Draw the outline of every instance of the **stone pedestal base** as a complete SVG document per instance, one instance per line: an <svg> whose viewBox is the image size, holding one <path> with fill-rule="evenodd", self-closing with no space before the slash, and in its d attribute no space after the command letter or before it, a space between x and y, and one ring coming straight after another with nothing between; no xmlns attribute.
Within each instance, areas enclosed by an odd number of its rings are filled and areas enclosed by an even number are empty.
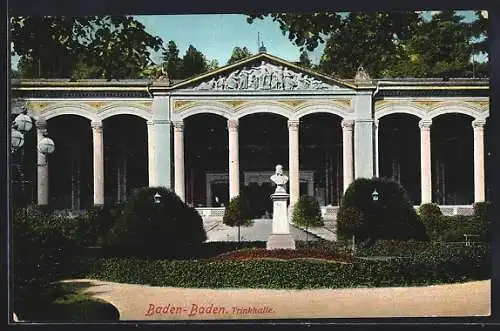
<svg viewBox="0 0 500 331"><path fill-rule="evenodd" d="M268 250L277 249L295 249L295 242L293 238L290 234L271 234L269 238L268 239L266 247Z"/></svg>

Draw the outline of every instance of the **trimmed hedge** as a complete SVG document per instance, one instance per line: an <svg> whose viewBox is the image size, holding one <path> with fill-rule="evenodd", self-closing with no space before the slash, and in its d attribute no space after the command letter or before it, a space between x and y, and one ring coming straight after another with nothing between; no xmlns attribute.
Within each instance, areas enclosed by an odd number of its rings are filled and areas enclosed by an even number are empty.
<svg viewBox="0 0 500 331"><path fill-rule="evenodd" d="M98 259L93 262L92 269L87 272L86 277L118 282L143 284L156 286L211 288L320 288L374 287L393 286L408 286L457 282L488 279L491 277L491 254L489 245L472 247L447 247L422 253L408 258L398 258L385 261L374 261L364 260L358 263L342 264L319 261L307 261L303 260L287 261L252 260L248 261L180 261L129 259Z"/></svg>

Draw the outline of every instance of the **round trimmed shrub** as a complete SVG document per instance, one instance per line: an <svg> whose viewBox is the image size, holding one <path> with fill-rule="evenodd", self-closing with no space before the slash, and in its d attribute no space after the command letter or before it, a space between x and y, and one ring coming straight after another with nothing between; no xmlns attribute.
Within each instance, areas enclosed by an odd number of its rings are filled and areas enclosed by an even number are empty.
<svg viewBox="0 0 500 331"><path fill-rule="evenodd" d="M429 240L422 222L419 219L406 191L400 184L392 180L381 178L368 179L364 178L357 178L347 189L342 199L337 216L339 234L347 236L355 235L357 239L368 245L372 244L378 239L411 240ZM379 193L379 199L375 202L371 196L375 189Z"/></svg>
<svg viewBox="0 0 500 331"><path fill-rule="evenodd" d="M113 248L131 255L137 255L155 257L178 257L189 256L198 252L201 245L207 238L203 225L203 220L196 210L185 203L172 191L164 187L152 187L137 189L133 195L125 204L122 212L106 236L104 246L108 248ZM154 202L154 197L158 192L161 196L159 204Z"/></svg>
<svg viewBox="0 0 500 331"><path fill-rule="evenodd" d="M292 220L295 224L302 226L308 226L315 227L324 225L319 204L314 196L300 196L294 207L293 211Z"/></svg>

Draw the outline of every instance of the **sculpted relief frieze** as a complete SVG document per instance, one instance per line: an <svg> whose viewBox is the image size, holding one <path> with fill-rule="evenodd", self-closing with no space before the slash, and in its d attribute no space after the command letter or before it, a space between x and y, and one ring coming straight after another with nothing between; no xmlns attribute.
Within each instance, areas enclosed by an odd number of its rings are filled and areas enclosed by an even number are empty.
<svg viewBox="0 0 500 331"><path fill-rule="evenodd" d="M206 82L203 82L193 88L195 90L205 90L209 91L228 90L283 90L287 91L294 90L327 90L338 89L338 87L327 84L306 74L293 71L286 67L274 65L263 61L260 64L235 70L226 76L215 77Z"/></svg>

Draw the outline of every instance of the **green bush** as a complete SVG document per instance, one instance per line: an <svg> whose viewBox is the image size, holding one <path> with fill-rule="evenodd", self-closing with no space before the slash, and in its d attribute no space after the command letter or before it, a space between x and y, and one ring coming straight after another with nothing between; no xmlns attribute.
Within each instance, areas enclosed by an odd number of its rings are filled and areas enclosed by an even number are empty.
<svg viewBox="0 0 500 331"><path fill-rule="evenodd" d="M451 216L447 216L443 215L439 216L435 215L434 217L429 216L421 219L426 228L427 233L431 240L435 241L454 242L463 242L465 239L464 234L470 234L478 236L470 239L474 241L490 241L490 230L491 222L484 222L474 216L457 215Z"/></svg>
<svg viewBox="0 0 500 331"><path fill-rule="evenodd" d="M482 239L488 241L492 241L492 234L491 236L493 226L492 211L491 202L479 202L474 204L474 219L477 224L479 228L479 233Z"/></svg>
<svg viewBox="0 0 500 331"><path fill-rule="evenodd" d="M473 205L474 211L474 215L477 219L482 221L485 222L490 222L492 221L492 217L491 202L478 202Z"/></svg>
<svg viewBox="0 0 500 331"><path fill-rule="evenodd" d="M98 206L94 206L76 218L79 225L80 236L83 244L86 246L101 246L104 238L114 223L114 222L119 216L121 211L119 207Z"/></svg>
<svg viewBox="0 0 500 331"><path fill-rule="evenodd" d="M378 178L369 179L359 178L354 181L347 189L341 201L337 217L339 233L346 236L355 235L357 239L369 245L379 239L413 240L428 240L425 229L418 217L409 197L405 189L398 183L391 180ZM375 189L379 195L378 201L372 200L372 193Z"/></svg>
<svg viewBox="0 0 500 331"><path fill-rule="evenodd" d="M303 260L285 261L259 260L237 261L180 261L128 259L100 259L88 273L87 277L117 282L144 284L155 286L210 288L329 288L399 286L409 286L457 282L488 279L491 277L491 250L489 245L470 247L461 246L457 247L445 247L430 249L406 258L398 258L382 261L359 260L359 262L345 264L320 261Z"/></svg>
<svg viewBox="0 0 500 331"><path fill-rule="evenodd" d="M315 197L309 196L301 196L296 203L293 210L292 221L296 224L300 226L313 227L322 226L324 225L319 204Z"/></svg>
<svg viewBox="0 0 500 331"><path fill-rule="evenodd" d="M118 251L122 250L134 255L154 257L158 256L169 257L188 256L199 250L202 242L207 239L202 219L196 210L186 204L173 192L163 187L139 188L125 204L122 212L106 236L104 246L112 251ZM156 193L161 194L160 203L156 204L153 199Z"/></svg>
<svg viewBox="0 0 500 331"><path fill-rule="evenodd" d="M443 215L440 208L439 208L438 204L432 203L427 203L419 206L417 211L418 215L422 218L433 217L438 217L442 215Z"/></svg>
<svg viewBox="0 0 500 331"><path fill-rule="evenodd" d="M52 215L42 211L34 206L14 211L12 231L13 235L12 246L13 252L12 259L13 263L14 299L14 309L20 315L31 307L40 305L39 295L51 287L50 283L63 277L66 271L72 269L75 256L81 252L81 243L79 239L79 229L77 220Z"/></svg>

